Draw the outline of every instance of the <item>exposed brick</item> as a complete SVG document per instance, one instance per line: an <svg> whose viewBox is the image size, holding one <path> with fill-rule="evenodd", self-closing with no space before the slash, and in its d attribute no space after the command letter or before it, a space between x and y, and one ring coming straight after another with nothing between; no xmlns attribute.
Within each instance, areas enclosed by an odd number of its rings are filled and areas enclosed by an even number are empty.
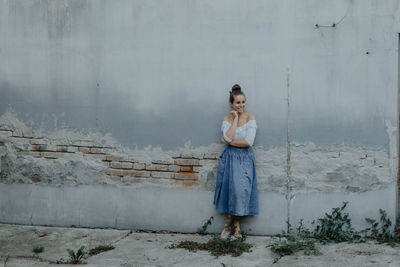
<svg viewBox="0 0 400 267"><path fill-rule="evenodd" d="M4 130L0 129L0 134L2 134L6 136L11 137L13 134L13 132L8 130Z"/></svg>
<svg viewBox="0 0 400 267"><path fill-rule="evenodd" d="M127 170L123 170L126 172L126 175L137 177L150 177L150 172L144 171Z"/></svg>
<svg viewBox="0 0 400 267"><path fill-rule="evenodd" d="M121 168L126 169L132 169L133 167L133 163L129 162L122 162L121 164Z"/></svg>
<svg viewBox="0 0 400 267"><path fill-rule="evenodd" d="M199 165L203 166L206 165L216 165L218 164L218 160L210 159L202 159L199 161Z"/></svg>
<svg viewBox="0 0 400 267"><path fill-rule="evenodd" d="M146 164L146 170L159 171L168 171L168 165L156 164Z"/></svg>
<svg viewBox="0 0 400 267"><path fill-rule="evenodd" d="M168 167L168 171L175 172L179 172L180 170L180 166L176 165L169 165Z"/></svg>
<svg viewBox="0 0 400 267"><path fill-rule="evenodd" d="M112 168L121 169L121 162L110 162L110 167Z"/></svg>
<svg viewBox="0 0 400 267"><path fill-rule="evenodd" d="M22 151L18 153L22 155L27 155L35 157L41 157L40 152L30 151Z"/></svg>
<svg viewBox="0 0 400 267"><path fill-rule="evenodd" d="M193 158L193 154L191 153L181 153L180 158L187 159L192 159Z"/></svg>
<svg viewBox="0 0 400 267"><path fill-rule="evenodd" d="M193 172L193 166L180 166L180 172Z"/></svg>
<svg viewBox="0 0 400 267"><path fill-rule="evenodd" d="M75 153L78 152L78 148L74 146L68 146L67 148L67 152L71 153Z"/></svg>
<svg viewBox="0 0 400 267"><path fill-rule="evenodd" d="M160 160L156 160L152 161L152 163L159 164L168 164L166 165L174 164L174 159L170 158L172 159Z"/></svg>
<svg viewBox="0 0 400 267"><path fill-rule="evenodd" d="M145 164L143 163L134 163L133 165L133 169L138 170L144 170L145 168Z"/></svg>
<svg viewBox="0 0 400 267"><path fill-rule="evenodd" d="M204 159L218 159L219 155L219 153L208 153L210 154L205 154L203 158Z"/></svg>
<svg viewBox="0 0 400 267"><path fill-rule="evenodd" d="M150 177L150 172L142 171L127 170L121 169L111 169L111 168L106 170L106 174L110 175L119 176L123 176L127 175L137 177Z"/></svg>
<svg viewBox="0 0 400 267"><path fill-rule="evenodd" d="M90 152L90 148L88 147L78 147L78 150L79 152L88 153Z"/></svg>
<svg viewBox="0 0 400 267"><path fill-rule="evenodd" d="M113 176L123 176L125 175L124 171L126 170L116 169L107 169L106 172L106 174Z"/></svg>
<svg viewBox="0 0 400 267"><path fill-rule="evenodd" d="M114 168L125 169L132 169L133 165L132 163L128 162L110 162L110 167Z"/></svg>
<svg viewBox="0 0 400 267"><path fill-rule="evenodd" d="M102 149L102 148L95 147L91 147L90 149L90 153L101 154L105 154Z"/></svg>
<svg viewBox="0 0 400 267"><path fill-rule="evenodd" d="M121 156L111 155L107 155L106 160L109 161L124 161L124 158Z"/></svg>
<svg viewBox="0 0 400 267"><path fill-rule="evenodd" d="M202 167L200 166L195 166L194 168L193 166L193 171L198 173L199 172L201 171Z"/></svg>
<svg viewBox="0 0 400 267"><path fill-rule="evenodd" d="M194 180L198 179L198 175L194 173L175 173L174 176L175 174L175 179L182 180Z"/></svg>
<svg viewBox="0 0 400 267"><path fill-rule="evenodd" d="M179 159L175 159L175 164L178 165L191 166L195 165L199 165L199 159L187 159L177 158Z"/></svg>
<svg viewBox="0 0 400 267"><path fill-rule="evenodd" d="M57 152L68 152L68 150L67 146L57 146L56 149Z"/></svg>
<svg viewBox="0 0 400 267"><path fill-rule="evenodd" d="M168 172L158 172L154 171L150 173L153 178L163 178L170 179L174 178L174 173Z"/></svg>
<svg viewBox="0 0 400 267"><path fill-rule="evenodd" d="M44 152L40 152L40 154L42 157L56 159L54 158L59 158L64 156L64 153L60 152L54 152L46 151Z"/></svg>

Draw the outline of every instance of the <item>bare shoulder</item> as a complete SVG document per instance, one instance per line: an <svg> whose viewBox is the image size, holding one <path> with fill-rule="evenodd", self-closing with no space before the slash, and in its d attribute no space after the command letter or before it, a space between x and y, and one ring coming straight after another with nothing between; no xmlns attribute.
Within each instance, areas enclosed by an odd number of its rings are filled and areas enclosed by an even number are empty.
<svg viewBox="0 0 400 267"><path fill-rule="evenodd" d="M253 120L257 120L256 119L255 115L248 113L247 116L248 114L247 119L247 121Z"/></svg>
<svg viewBox="0 0 400 267"><path fill-rule="evenodd" d="M229 115L225 115L222 119L222 121L226 121L230 123L232 122L232 119L230 113Z"/></svg>

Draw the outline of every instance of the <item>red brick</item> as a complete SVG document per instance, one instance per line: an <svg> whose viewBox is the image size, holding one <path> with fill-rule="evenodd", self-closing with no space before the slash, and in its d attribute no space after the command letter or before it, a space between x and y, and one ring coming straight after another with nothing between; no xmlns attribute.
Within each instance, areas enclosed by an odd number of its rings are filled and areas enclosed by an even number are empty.
<svg viewBox="0 0 400 267"><path fill-rule="evenodd" d="M199 159L187 159L177 158L179 159L175 159L175 164L177 165L192 166L197 165L195 166L199 165Z"/></svg>
<svg viewBox="0 0 400 267"><path fill-rule="evenodd" d="M124 176L124 170L118 169L107 169L106 172L106 174L113 176Z"/></svg>
<svg viewBox="0 0 400 267"><path fill-rule="evenodd" d="M88 153L90 152L90 148L88 147L78 147L78 150L79 152Z"/></svg>
<svg viewBox="0 0 400 267"><path fill-rule="evenodd" d="M114 168L125 169L132 169L133 164L128 162L110 162L110 167Z"/></svg>
<svg viewBox="0 0 400 267"><path fill-rule="evenodd" d="M90 153L101 154L106 154L104 153L102 148L92 147L90 149Z"/></svg>
<svg viewBox="0 0 400 267"><path fill-rule="evenodd" d="M32 151L22 151L18 153L24 155L29 155L35 157L40 157L40 155L41 157L40 152Z"/></svg>
<svg viewBox="0 0 400 267"><path fill-rule="evenodd" d="M180 172L193 172L193 166L180 166Z"/></svg>
<svg viewBox="0 0 400 267"><path fill-rule="evenodd" d="M152 163L157 164L168 164L166 165L174 164L174 159L167 159L165 160L156 160L152 161Z"/></svg>
<svg viewBox="0 0 400 267"><path fill-rule="evenodd" d="M127 170L123 170L126 172L126 175L137 177L150 177L150 172L144 171Z"/></svg>
<svg viewBox="0 0 400 267"><path fill-rule="evenodd" d="M156 164L146 164L146 170L159 171L168 171L168 165Z"/></svg>
<svg viewBox="0 0 400 267"><path fill-rule="evenodd" d="M157 172L153 171L152 173L151 171L151 176L154 178L161 178L170 179L174 178L174 173L168 172Z"/></svg>
<svg viewBox="0 0 400 267"><path fill-rule="evenodd" d="M144 170L145 168L145 164L143 163L134 163L133 166L134 169L137 170Z"/></svg>
<svg viewBox="0 0 400 267"><path fill-rule="evenodd" d="M218 161L213 159L202 159L199 161L199 165L203 166L206 165L217 165L218 163Z"/></svg>
<svg viewBox="0 0 400 267"><path fill-rule="evenodd" d="M124 161L124 158L121 156L111 155L107 155L106 160L109 161Z"/></svg>
<svg viewBox="0 0 400 267"><path fill-rule="evenodd" d="M45 158L50 158L54 159L59 158L64 156L64 153L60 152L40 152L40 155Z"/></svg>
<svg viewBox="0 0 400 267"><path fill-rule="evenodd" d="M217 159L219 157L219 153L208 153L210 154L205 154L203 158L206 159Z"/></svg>
<svg viewBox="0 0 400 267"><path fill-rule="evenodd" d="M137 177L150 177L150 172L142 171L127 170L121 169L107 169L106 172L108 175L121 176L125 176L125 175Z"/></svg>
<svg viewBox="0 0 400 267"><path fill-rule="evenodd" d="M175 173L175 179L180 180L196 180L198 179L198 175L194 173Z"/></svg>

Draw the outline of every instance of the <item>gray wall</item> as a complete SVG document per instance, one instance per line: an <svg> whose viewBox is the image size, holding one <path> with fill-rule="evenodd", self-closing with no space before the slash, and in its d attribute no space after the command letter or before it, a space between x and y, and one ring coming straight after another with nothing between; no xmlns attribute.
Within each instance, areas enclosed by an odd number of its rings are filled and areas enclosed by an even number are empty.
<svg viewBox="0 0 400 267"><path fill-rule="evenodd" d="M390 150L385 120L396 125L397 93L397 58L399 23L397 18L399 1L320 1L178 1L101 1L97 0L33 1L17 1L1 0L0 5L0 113L10 106L35 128L50 130L62 127L109 132L124 145L143 147L149 145L172 149L189 140L196 146L218 142L220 118L228 111L228 91L234 82L241 84L247 94L248 110L256 114L259 126L256 144L267 148L286 145L287 116L289 116L290 139L295 142L312 142L324 146L341 143ZM336 27L314 27L335 23Z"/></svg>
<svg viewBox="0 0 400 267"><path fill-rule="evenodd" d="M95 0L32 1L0 0L0 104L1 124L11 116L4 112L11 106L19 119L38 132L51 134L61 129L95 132L114 137L116 141L136 155L146 155L152 160L154 154L172 158L176 153L219 152L220 118L229 111L228 91L235 82L241 84L247 95L248 111L256 115L259 127L255 144L260 195L261 217L256 233L277 233L278 229L267 224L283 226L286 220L297 220L303 214L314 218L347 199L354 200L353 211L367 198L370 204L364 212L376 215L378 208L385 208L392 219L396 216L398 140L398 58L400 23L400 1L352 0L285 0L255 1L123 0L117 1ZM215 180L215 166L205 164L199 172L200 185L196 193L197 203L210 203L208 182ZM277 222L263 221L270 207L281 207L273 210ZM26 223L26 218L14 221L13 212L3 215L1 221ZM175 198L166 188L163 194L166 202ZM208 219L212 205L197 216ZM171 224L154 226L154 229L174 229ZM96 192L99 187L84 187L82 192ZM365 213L359 212L355 221L362 223ZM180 229L194 229L193 220ZM44 164L42 160L28 159L36 164ZM148 203L136 202L135 209ZM42 187L47 193L52 194L51 188ZM62 218L56 224L68 225ZM99 227L100 221L89 223ZM152 151L149 146L162 148ZM189 193L182 188L182 196ZM150 186L150 192L159 190ZM373 202L381 196L381 202ZM21 185L21 190L30 190ZM7 191L5 183L1 188Z"/></svg>

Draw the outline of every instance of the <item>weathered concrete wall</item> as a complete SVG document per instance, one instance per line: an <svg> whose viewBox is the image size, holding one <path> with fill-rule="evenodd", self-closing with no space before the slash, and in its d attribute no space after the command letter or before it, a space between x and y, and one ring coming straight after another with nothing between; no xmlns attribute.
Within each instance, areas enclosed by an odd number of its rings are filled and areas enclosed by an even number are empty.
<svg viewBox="0 0 400 267"><path fill-rule="evenodd" d="M198 203L212 203L209 194L214 188L217 157L224 147L218 143L220 119L228 110L228 91L233 83L240 83L246 91L249 111L256 115L259 126L255 146L260 194L277 194L273 204L264 196L260 202L261 212L271 212L269 205L280 207L273 212L280 223L300 217L292 213L308 214L309 205L299 205L305 199L318 201L325 194L337 199L315 207L315 212L321 214L331 208L330 203L340 203L349 196L371 199L385 191L382 202L371 202L367 211L371 214L384 207L394 219L396 206L397 132L398 49L400 26L399 1L350 0L330 1L218 1L107 1L103 0L23 1L0 0L0 177L2 185L10 184L33 184L49 191L48 184L64 187L90 185L112 186L152 190L165 189L163 196L166 202L172 189L197 190ZM275 233L278 228L269 226L267 216L257 232ZM30 223L25 220L13 220L13 214L3 213L0 221ZM209 210L203 210L199 217L209 218ZM361 221L365 213L358 213L356 220ZM92 226L103 225L93 220Z"/></svg>

